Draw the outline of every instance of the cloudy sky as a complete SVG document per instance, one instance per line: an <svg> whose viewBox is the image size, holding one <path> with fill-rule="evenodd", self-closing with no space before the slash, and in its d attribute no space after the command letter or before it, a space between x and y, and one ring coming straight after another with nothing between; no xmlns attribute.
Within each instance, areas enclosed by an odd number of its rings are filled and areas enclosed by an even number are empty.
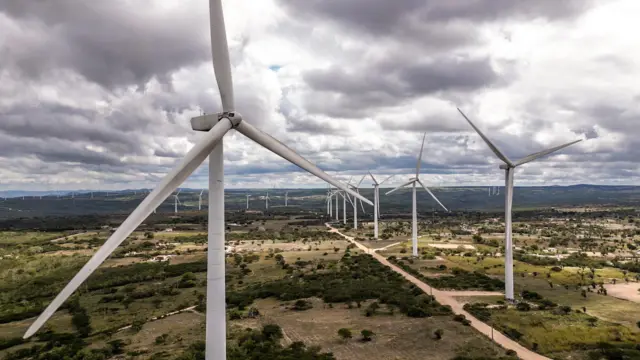
<svg viewBox="0 0 640 360"><path fill-rule="evenodd" d="M640 177L636 160L640 154L640 84L640 47L634 34L640 31L638 0L549 0L527 1L499 0L226 0L225 6L237 108L247 120L278 138L326 171L345 180L370 170L376 174L398 174L395 184L408 177L415 165L423 132L427 132L422 169L424 182L434 185L502 185L498 161L455 109L458 105L510 157L515 158L575 139L586 140L551 157L522 167L516 174L516 185L595 183L638 184ZM220 111L219 97L210 58L207 0L59 0L54 2L0 0L0 190L116 189L153 186L203 135L190 130L189 119L201 113ZM227 187L318 187L322 183L232 131L224 139ZM206 187L206 162L185 186Z"/></svg>

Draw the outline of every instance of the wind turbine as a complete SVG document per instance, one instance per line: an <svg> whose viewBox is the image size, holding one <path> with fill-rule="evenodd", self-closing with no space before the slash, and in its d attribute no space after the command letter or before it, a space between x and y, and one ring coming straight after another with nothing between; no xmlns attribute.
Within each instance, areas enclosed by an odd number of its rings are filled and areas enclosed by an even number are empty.
<svg viewBox="0 0 640 360"><path fill-rule="evenodd" d="M199 195L198 210L201 210L202 200L202 196L205 190L203 189L202 189Z"/></svg>
<svg viewBox="0 0 640 360"><path fill-rule="evenodd" d="M289 206L288 205L288 191L285 191L285 207Z"/></svg>
<svg viewBox="0 0 640 360"><path fill-rule="evenodd" d="M246 196L246 208L248 211L249 207L249 202L250 196L248 193Z"/></svg>
<svg viewBox="0 0 640 360"><path fill-rule="evenodd" d="M270 201L268 190L265 198L265 202L266 210L270 209L269 208L269 199Z"/></svg>
<svg viewBox="0 0 640 360"><path fill-rule="evenodd" d="M181 189L179 189L177 193L173 195L174 197L174 213L177 213L178 211L178 204L180 204L180 202L178 196L181 191Z"/></svg>
<svg viewBox="0 0 640 360"><path fill-rule="evenodd" d="M207 132L185 156L184 158L139 205L46 308L25 333L24 338L32 336L74 292L107 258L150 214L158 206L196 170L205 159L209 156L209 192L208 243L206 333L206 359L226 359L225 248L224 197L223 136L232 128L283 158L329 183L372 205L370 201L333 178L295 152L289 147L245 121L239 113L235 112L230 62L221 0L210 0L210 21L213 64L221 98L223 112L218 114L207 114L191 119L193 130Z"/></svg>
<svg viewBox="0 0 640 360"><path fill-rule="evenodd" d="M550 154L581 141L581 139L534 153L514 162L507 157L481 132L459 108L456 108L469 124L478 134L493 152L504 163L498 167L505 171L505 267L505 296L508 301L514 302L513 256L512 231L512 208L514 171L516 167Z"/></svg>
<svg viewBox="0 0 640 360"><path fill-rule="evenodd" d="M368 173L373 181L374 193L374 238L378 240L378 218L380 213L379 208L379 186L390 179L396 175L392 175L383 180L382 182L378 183L376 179L370 171Z"/></svg>
<svg viewBox="0 0 640 360"><path fill-rule="evenodd" d="M354 230L357 230L358 225L357 222L357 212L358 200L359 199L355 198L353 200L349 199L353 206L354 226ZM359 195L359 187L362 182L366 176L367 175L363 175L363 176L357 185L351 185L353 190L355 190ZM362 207L363 213L365 212L364 207L361 202L360 205ZM351 178L348 183L348 186L351 182Z"/></svg>
<svg viewBox="0 0 640 360"><path fill-rule="evenodd" d="M449 211L427 187L423 184L419 178L419 174L421 163L421 159L423 151L425 138L427 137L425 132L423 139L416 167L416 173L415 177L410 179L407 183L401 185L386 193L385 195L389 195L394 192L408 185L412 185L412 254L414 257L418 257L417 234L417 212L416 189L416 184L420 184L445 211Z"/></svg>

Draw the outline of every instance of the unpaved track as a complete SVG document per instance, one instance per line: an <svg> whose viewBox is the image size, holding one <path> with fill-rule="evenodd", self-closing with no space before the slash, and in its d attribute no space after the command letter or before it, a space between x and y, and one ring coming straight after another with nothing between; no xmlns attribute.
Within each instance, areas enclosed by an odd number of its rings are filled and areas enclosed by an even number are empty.
<svg viewBox="0 0 640 360"><path fill-rule="evenodd" d="M463 292L441 291L430 287L418 279L391 263L383 256L370 249L356 241L351 237L344 235L327 223L326 225L330 230L328 231L337 233L355 245L364 252L372 256L381 263L387 266L417 286L428 294L432 294L439 303L450 306L455 314L462 314L471 322L471 326L488 337L492 338L492 328L488 325L480 321L463 309L463 304L459 303L452 294L457 292L456 296L468 296L458 294L471 293L481 293L479 292ZM493 330L493 340L500 345L507 349L514 350L519 358L526 360L551 360L551 359L536 353L515 342L496 330Z"/></svg>

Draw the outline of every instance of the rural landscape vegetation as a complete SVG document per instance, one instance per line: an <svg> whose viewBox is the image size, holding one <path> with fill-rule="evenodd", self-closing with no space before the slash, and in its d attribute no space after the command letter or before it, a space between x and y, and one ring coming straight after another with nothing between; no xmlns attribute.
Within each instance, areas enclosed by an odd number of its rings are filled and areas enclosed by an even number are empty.
<svg viewBox="0 0 640 360"><path fill-rule="evenodd" d="M406 209L410 207L408 191L393 197L394 205L383 206L378 240L374 239L371 207L358 214L358 229L353 228L353 207L348 204L346 220L326 213L325 198L318 190L288 190L288 206L284 207L282 194L272 191L272 204L267 212L259 194L246 210L246 192L228 191L226 218L226 292L229 359L516 359L635 359L640 357L640 232L638 212L626 203L590 204L594 191L617 192L613 189L581 191L561 187L539 188L538 203L550 198L552 206L520 202L514 213L514 269L517 302L513 304L504 301L504 226L502 214L494 209L419 212L419 257L411 257L411 223ZM160 211L151 215L31 340L21 338L26 328L123 220L125 211L114 209L141 200L143 193L97 194L88 200L86 194L46 200L14 198L1 203L56 201L73 209L75 204L108 202L112 214L90 215L82 212L5 218L0 222L0 356L5 359L204 359L204 333L206 281L206 211L197 211L197 191L183 191L180 212ZM551 194L573 191L573 203L560 208ZM440 199L454 199L457 192L473 192L469 189L435 188ZM516 198L534 190L527 188L516 188Z"/></svg>

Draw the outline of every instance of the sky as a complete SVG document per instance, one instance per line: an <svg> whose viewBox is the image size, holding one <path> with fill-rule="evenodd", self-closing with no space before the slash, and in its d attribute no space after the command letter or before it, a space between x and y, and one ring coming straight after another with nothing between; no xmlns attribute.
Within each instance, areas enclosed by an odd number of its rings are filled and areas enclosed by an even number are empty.
<svg viewBox="0 0 640 360"><path fill-rule="evenodd" d="M499 0L224 0L237 110L252 124L271 134L339 180L359 179L368 171L379 177L398 174L388 185L399 185L414 173L423 133L427 132L420 178L431 186L502 185L505 181L498 160L456 110L458 106L512 160L577 138L583 141L546 158L522 166L515 173L515 185L639 184L640 126L640 44L633 34L640 32L638 0L549 0L527 1ZM209 33L208 4L207 0L18 1L0 0L0 157L0 190L44 190L152 188L204 134L191 130L189 119L200 114L222 111L212 66ZM226 188L323 187L327 185L232 130L224 139ZM206 188L208 167L206 161L183 186Z"/></svg>

